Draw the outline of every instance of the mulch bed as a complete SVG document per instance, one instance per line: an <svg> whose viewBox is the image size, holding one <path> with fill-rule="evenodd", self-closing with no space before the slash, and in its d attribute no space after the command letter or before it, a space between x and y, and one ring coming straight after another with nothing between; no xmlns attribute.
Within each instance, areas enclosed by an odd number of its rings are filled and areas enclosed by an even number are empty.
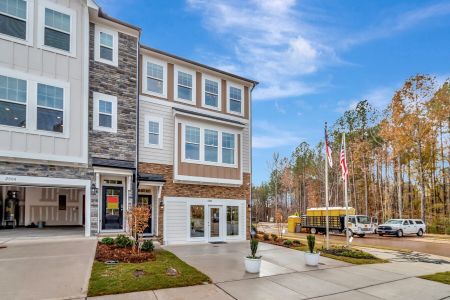
<svg viewBox="0 0 450 300"><path fill-rule="evenodd" d="M262 242L271 244L288 248L294 248L299 247L303 245L300 241L294 242L294 240L291 240L293 244L287 245L283 243L288 239L283 239L279 238L275 241L271 238L270 238L267 240L266 241L263 237L263 235L258 234L257 236L258 240Z"/></svg>
<svg viewBox="0 0 450 300"><path fill-rule="evenodd" d="M95 259L102 262L111 261L116 261L128 263L139 263L147 261L154 260L155 256L153 252L147 252L141 251L140 253L136 252L131 248L121 248L114 245L108 245L99 243L97 246Z"/></svg>

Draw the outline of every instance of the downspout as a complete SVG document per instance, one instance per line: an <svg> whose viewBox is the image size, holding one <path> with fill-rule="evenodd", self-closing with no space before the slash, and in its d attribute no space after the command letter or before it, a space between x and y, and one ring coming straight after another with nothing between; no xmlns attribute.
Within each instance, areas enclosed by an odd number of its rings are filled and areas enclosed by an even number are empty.
<svg viewBox="0 0 450 300"><path fill-rule="evenodd" d="M253 102L252 101L252 94L253 90L256 86L258 84L257 82L253 82L252 89L251 87L249 98L250 99L249 108L250 128L249 127L250 143L250 172L250 234L251 232L252 228L252 224L253 204L252 186L253 168L252 143L253 120L252 115L253 112L252 107Z"/></svg>
<svg viewBox="0 0 450 300"><path fill-rule="evenodd" d="M137 205L138 194L139 162L139 107L139 102L140 80L140 76L139 78L140 70L140 61L139 57L140 51L139 53L140 45L140 37L141 33L140 30L138 36L137 40L136 59L137 60L136 77L137 84L136 85L137 90L136 93L136 144L135 177L135 184L134 188L135 190L134 197L134 201L133 205Z"/></svg>

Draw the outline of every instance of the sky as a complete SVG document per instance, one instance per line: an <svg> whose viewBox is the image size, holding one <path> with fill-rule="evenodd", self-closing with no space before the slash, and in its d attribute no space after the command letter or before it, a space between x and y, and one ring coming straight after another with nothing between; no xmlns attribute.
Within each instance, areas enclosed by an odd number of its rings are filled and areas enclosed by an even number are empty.
<svg viewBox="0 0 450 300"><path fill-rule="evenodd" d="M258 184L268 179L269 173L268 163L275 151L287 157L303 140L314 146L323 138L324 122L331 124L346 110L351 108L360 100L367 99L375 108L384 109L394 93L406 79L418 73L434 75L440 80L450 77L450 1L386 0L301 0L210 0L96 0L106 13L142 28L141 42L152 47L222 69L260 82L253 92L253 183Z"/></svg>

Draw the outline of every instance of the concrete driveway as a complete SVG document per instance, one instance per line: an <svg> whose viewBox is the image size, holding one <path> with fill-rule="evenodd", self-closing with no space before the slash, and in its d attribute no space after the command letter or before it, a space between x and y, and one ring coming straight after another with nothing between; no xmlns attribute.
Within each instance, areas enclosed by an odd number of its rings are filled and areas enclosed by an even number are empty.
<svg viewBox="0 0 450 300"><path fill-rule="evenodd" d="M256 275L245 273L243 259L248 253L248 242L240 242L215 245L210 244L166 247L182 259L211 277L215 285L199 286L199 291L204 290L203 296L190 297L187 288L183 288L154 291L155 299L287 299L308 299L312 298L329 299L441 299L450 296L450 286L443 284L417 278L415 276L430 274L437 272L450 271L450 264L443 261L439 264L432 261L428 262L405 261L382 264L356 266L325 258L321 258L321 265L316 268L304 266L303 252L272 245L260 243L259 254L263 256L263 260L261 273Z"/></svg>
<svg viewBox="0 0 450 300"><path fill-rule="evenodd" d="M90 239L79 236L63 236L63 237L7 239L0 243L0 247L5 246L7 248L0 248L0 299L69 299L86 297L89 277L95 253L97 239Z"/></svg>

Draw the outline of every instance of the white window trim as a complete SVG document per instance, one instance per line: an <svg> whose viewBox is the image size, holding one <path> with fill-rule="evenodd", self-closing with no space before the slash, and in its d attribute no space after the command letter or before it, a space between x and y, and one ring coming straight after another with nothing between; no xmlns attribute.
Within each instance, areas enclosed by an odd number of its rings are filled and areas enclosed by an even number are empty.
<svg viewBox="0 0 450 300"><path fill-rule="evenodd" d="M0 33L0 38L3 39L22 44L30 46L34 45L33 44L33 27L34 5L34 0L26 0L27 4L26 25L26 36L25 40L23 39L18 38L5 34ZM18 18L5 13L2 13L2 14L13 17L14 18Z"/></svg>
<svg viewBox="0 0 450 300"><path fill-rule="evenodd" d="M240 116L244 116L244 106L245 96L244 94L245 90L243 85L237 84L231 82L227 82L227 111L228 113ZM233 87L241 90L241 113L230 110L230 87Z"/></svg>
<svg viewBox="0 0 450 300"><path fill-rule="evenodd" d="M217 163L221 162L220 161L219 152L219 137L221 136L221 132L215 131L217 130L209 129L204 129L203 132L204 135L206 135L206 130L213 131L216 133L217 133L217 146L213 145L206 144L206 141L204 141L204 146L203 144L204 150L204 155L203 159L208 162ZM216 162L212 161L206 160L206 147L209 147L216 148L217 154L217 160Z"/></svg>
<svg viewBox="0 0 450 300"><path fill-rule="evenodd" d="M238 140L237 140L239 133L234 130L229 129L225 129L210 125L205 125L197 123L190 123L192 122L185 123L183 122L181 128L182 132L181 137L181 161L187 163L216 166L221 167L237 168L238 166L238 147ZM185 147L186 139L185 134L186 126L190 126L200 128L200 137L199 154L200 160L195 160L186 158ZM205 129L214 130L218 132L218 162L211 162L205 160L205 150L204 135ZM222 163L222 133L227 133L234 134L235 139L234 158L234 164Z"/></svg>
<svg viewBox="0 0 450 300"><path fill-rule="evenodd" d="M206 74L202 74L202 105L203 107L219 111L221 110L222 104L221 100L222 98L222 92L221 79ZM218 83L218 105L217 107L211 106L206 104L206 96L205 98L206 90L206 85L205 81L207 80L214 81Z"/></svg>
<svg viewBox="0 0 450 300"><path fill-rule="evenodd" d="M142 79L142 88L143 86L142 93L145 94L160 97L167 98L167 62L150 57L146 56L144 56L143 60L143 64L142 68L143 72ZM163 90L162 94L151 91L148 90L147 85L147 65L149 62L152 63L159 65L163 67Z"/></svg>
<svg viewBox="0 0 450 300"><path fill-rule="evenodd" d="M105 94L96 92L94 92L93 95L93 103L94 107L93 112L94 110L93 119L93 129L96 131L101 131L113 133L117 133L117 97L115 96ZM103 127L99 125L99 100L107 101L112 103L112 126L111 128Z"/></svg>
<svg viewBox="0 0 450 300"><path fill-rule="evenodd" d="M144 142L144 147L160 149L163 149L163 134L164 130L163 125L163 119L160 117L153 116L149 115L146 115L145 118L144 131L145 135ZM151 144L149 141L149 133L150 135L149 127L149 123L150 121L159 123L159 129L158 144Z"/></svg>
<svg viewBox="0 0 450 300"><path fill-rule="evenodd" d="M7 131L24 133L41 135L42 136L49 136L63 138L69 138L70 128L70 83L25 73L15 70L0 68L0 75L11 77L27 81L26 117L26 127L24 128L0 124L0 129ZM37 129L37 87L38 83L52 86L62 88L64 100L63 105L63 131L62 133Z"/></svg>
<svg viewBox="0 0 450 300"><path fill-rule="evenodd" d="M49 51L67 56L76 57L76 49L77 45L76 32L76 20L77 16L76 11L60 5L47 1L41 0L39 1L37 29L38 34L37 47L41 49ZM70 16L70 51L65 51L60 49L45 45L45 9L47 8L66 14Z"/></svg>
<svg viewBox="0 0 450 300"><path fill-rule="evenodd" d="M188 104L193 105L195 106L197 101L196 96L196 71L181 67L175 64L174 69L174 97L176 101ZM187 74L188 74L192 76L192 89L191 87L192 93L192 100L188 100L181 98L179 98L178 93L178 72L180 71Z"/></svg>
<svg viewBox="0 0 450 300"><path fill-rule="evenodd" d="M118 32L99 25L95 23L95 42L94 57L95 61L96 61L118 67ZM112 61L105 59L101 58L100 53L100 36L101 32L111 35L113 38L113 48Z"/></svg>

